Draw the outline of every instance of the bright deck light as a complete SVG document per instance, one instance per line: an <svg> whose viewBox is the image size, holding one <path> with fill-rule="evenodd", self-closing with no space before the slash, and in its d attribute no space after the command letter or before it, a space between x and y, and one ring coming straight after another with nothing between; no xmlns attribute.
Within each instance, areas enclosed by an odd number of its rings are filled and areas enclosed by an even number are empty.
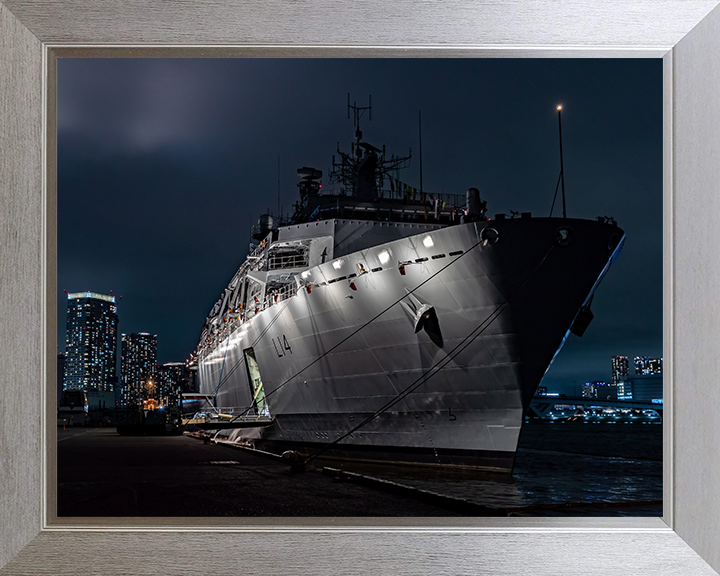
<svg viewBox="0 0 720 576"><path fill-rule="evenodd" d="M335 260L332 264L335 269L339 269L342 267L343 261L342 259Z"/></svg>
<svg viewBox="0 0 720 576"><path fill-rule="evenodd" d="M378 258L381 264L385 264L389 261L390 257L390 256L387 250L383 250L378 256Z"/></svg>
<svg viewBox="0 0 720 576"><path fill-rule="evenodd" d="M430 236L426 236L423 240L423 243L426 248L429 248L434 246L434 243L431 237Z"/></svg>

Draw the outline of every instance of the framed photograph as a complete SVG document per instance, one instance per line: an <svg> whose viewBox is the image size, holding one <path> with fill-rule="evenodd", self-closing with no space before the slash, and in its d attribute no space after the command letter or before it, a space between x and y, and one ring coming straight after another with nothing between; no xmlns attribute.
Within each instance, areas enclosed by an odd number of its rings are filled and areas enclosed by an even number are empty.
<svg viewBox="0 0 720 576"><path fill-rule="evenodd" d="M390 21L381 18L388 8L347 5L342 10L297 14L286 7L230 2L222 6L199 4L168 7L163 3L105 3L95 11L89 5L37 6L27 0L0 2L0 35L2 39L0 135L5 153L0 166L3 206L0 251L0 284L6 297L0 303L4 374L2 396L2 478L5 488L1 499L0 558L3 573L112 573L121 567L124 573L446 573L523 574L531 564L537 573L714 574L720 567L720 505L715 478L720 477L715 407L720 391L714 385L718 344L715 294L720 286L720 269L712 261L720 232L713 218L719 167L713 157L719 141L720 109L715 96L720 83L720 66L714 57L720 35L720 15L715 2L664 2L650 7L615 1L602 10L584 5L469 4L452 8L398 4ZM484 519L277 518L231 519L139 519L127 525L105 518L65 524L55 516L53 448L55 404L56 256L56 58L88 55L88 44L110 57L544 57L662 57L664 93L664 356L665 392L664 510L662 518ZM545 22L551 34L537 32L537 21ZM159 550L167 551L159 562L147 562Z"/></svg>
<svg viewBox="0 0 720 576"><path fill-rule="evenodd" d="M99 49L49 62L50 80L57 70L57 349L67 388L58 421L83 417L92 428L58 427L58 515L63 522L101 516L256 516L250 503L281 477L255 485L238 450L207 448L199 460L227 463L180 468L198 440L180 437L139 440L131 406L143 405L145 418L178 418L177 371L187 370L182 413L219 440L312 459L309 466L365 474L459 498L468 514L558 515L635 516L662 516L662 59L640 58L107 58L113 51ZM373 506L373 494L339 496L327 477L314 487L336 505L324 509L317 501L261 499L263 516L418 516L451 511ZM170 478L157 469L136 468L127 450L154 450L172 465ZM86 376L88 412L75 400ZM89 338L104 360L85 354ZM191 392L212 395L211 402L188 399ZM617 359L617 379L609 380L612 357ZM209 493L224 493L227 497L207 502ZM558 244L558 230L573 234ZM302 484L296 474L286 490Z"/></svg>

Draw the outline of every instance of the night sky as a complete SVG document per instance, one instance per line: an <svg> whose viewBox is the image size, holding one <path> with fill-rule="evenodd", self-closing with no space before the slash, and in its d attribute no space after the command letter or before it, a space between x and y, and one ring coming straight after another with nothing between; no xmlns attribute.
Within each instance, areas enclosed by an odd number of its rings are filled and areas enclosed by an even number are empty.
<svg viewBox="0 0 720 576"><path fill-rule="evenodd" d="M402 181L420 187L418 111L422 112L423 187L426 191L464 194L468 187L478 187L490 214L531 211L535 216L548 216L559 172L557 103L563 105L563 146L568 217L612 216L627 233L625 248L598 290L593 303L594 320L582 338L571 336L542 383L552 390L577 394L581 382L609 379L612 355L662 357L662 63L660 59L502 59L59 59L58 68L58 351L65 351L66 291L91 291L123 297L118 306L119 333L150 332L158 336L158 362L185 361L196 346L205 317L247 254L251 227L261 213L278 211L278 196L285 215L297 199L296 168L311 165L327 174L338 143L347 152L355 130L347 116L347 94L362 107L372 93L372 122L361 120L365 140L396 155L413 154L411 166L399 174Z"/></svg>

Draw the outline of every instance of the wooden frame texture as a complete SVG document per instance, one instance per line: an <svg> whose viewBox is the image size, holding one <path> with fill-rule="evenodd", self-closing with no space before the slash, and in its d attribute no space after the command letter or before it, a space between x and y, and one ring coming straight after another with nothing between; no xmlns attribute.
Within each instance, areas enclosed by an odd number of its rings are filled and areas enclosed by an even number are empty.
<svg viewBox="0 0 720 576"><path fill-rule="evenodd" d="M562 574L713 575L720 569L720 371L720 266L716 247L720 245L720 194L720 11L717 0L574 0L569 2L508 0L349 1L213 0L0 0L0 483L0 574L407 574ZM53 412L55 344L55 247L56 213L55 182L54 66L57 56L144 56L149 55L201 56L536 57L662 57L664 62L664 335L665 341L664 514L662 519L349 519L140 519L129 526L105 519L62 524L54 515L54 427L46 426Z"/></svg>

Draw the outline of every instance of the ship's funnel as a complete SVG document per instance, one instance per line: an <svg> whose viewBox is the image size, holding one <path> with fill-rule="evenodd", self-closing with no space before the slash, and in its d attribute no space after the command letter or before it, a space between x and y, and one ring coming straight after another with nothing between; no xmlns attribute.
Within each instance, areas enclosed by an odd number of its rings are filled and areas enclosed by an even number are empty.
<svg viewBox="0 0 720 576"><path fill-rule="evenodd" d="M487 202L480 199L480 194L478 189L473 187L468 189L466 195L466 207L467 211L465 219L470 222L479 220L484 218L487 208Z"/></svg>
<svg viewBox="0 0 720 576"><path fill-rule="evenodd" d="M480 194L477 188L472 187L468 189L466 195L466 199L467 215L472 218L473 217L480 216Z"/></svg>
<svg viewBox="0 0 720 576"><path fill-rule="evenodd" d="M376 177L377 161L377 155L371 151L361 162L357 174L356 197L361 200L366 200L371 201L377 199Z"/></svg>
<svg viewBox="0 0 720 576"><path fill-rule="evenodd" d="M259 217L258 221L257 226L252 228L252 234L253 238L259 240L263 240L274 228L274 221L273 217L269 214L264 214Z"/></svg>

